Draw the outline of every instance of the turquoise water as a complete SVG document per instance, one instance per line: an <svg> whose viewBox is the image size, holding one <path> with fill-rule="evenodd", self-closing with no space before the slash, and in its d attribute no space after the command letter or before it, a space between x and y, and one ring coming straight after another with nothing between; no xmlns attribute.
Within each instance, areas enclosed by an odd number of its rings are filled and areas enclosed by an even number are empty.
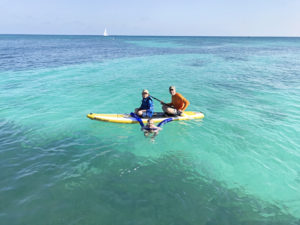
<svg viewBox="0 0 300 225"><path fill-rule="evenodd" d="M51 36L1 35L0 43L0 224L207 224L300 224L300 215L300 38L242 38L220 37L134 37L111 36L106 38L94 36ZM199 120L167 123L153 142L143 136L138 125L124 125L93 121L86 118L87 113L129 113L141 103L141 89L147 88L152 95L165 101L171 100L167 89L171 84L192 103L187 110L204 112L206 118ZM160 111L159 103L155 102L155 111Z"/></svg>

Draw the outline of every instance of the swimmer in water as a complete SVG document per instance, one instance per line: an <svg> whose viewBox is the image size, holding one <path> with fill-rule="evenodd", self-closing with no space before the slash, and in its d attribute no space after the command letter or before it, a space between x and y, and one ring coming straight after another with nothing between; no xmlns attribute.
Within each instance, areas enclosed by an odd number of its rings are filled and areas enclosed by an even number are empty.
<svg viewBox="0 0 300 225"><path fill-rule="evenodd" d="M146 137L150 135L150 134L154 134L152 136L152 138L156 138L155 137L162 128L160 127L155 126L152 118L149 118L147 122L146 126L145 126L141 128L144 133L144 137L145 135Z"/></svg>
<svg viewBox="0 0 300 225"><path fill-rule="evenodd" d="M141 129L144 133L144 136L147 137L151 134L153 134L151 139L153 140L157 135L160 130L163 129L160 127L167 123L173 121L173 118L168 118L162 121L156 126L155 127L154 122L152 118L149 118L146 125L144 125L144 124L140 117L138 116L134 113L130 113L130 116L134 117L140 124L141 125Z"/></svg>

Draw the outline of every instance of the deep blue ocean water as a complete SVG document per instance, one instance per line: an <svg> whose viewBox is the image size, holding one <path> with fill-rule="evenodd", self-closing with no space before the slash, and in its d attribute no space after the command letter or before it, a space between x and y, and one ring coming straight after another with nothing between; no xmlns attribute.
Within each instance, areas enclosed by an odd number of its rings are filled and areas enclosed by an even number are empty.
<svg viewBox="0 0 300 225"><path fill-rule="evenodd" d="M146 224L211 225L270 224L295 225L300 223L300 38L211 37L66 36L19 35L0 35L0 224ZM152 95L167 102L171 100L168 90L169 85L175 85L178 91L191 102L189 111L203 111L205 119L167 123L154 141L144 137L137 124L126 125L92 121L85 117L89 113L129 113L140 105L142 89L147 88ZM155 102L155 111L161 111L159 102Z"/></svg>

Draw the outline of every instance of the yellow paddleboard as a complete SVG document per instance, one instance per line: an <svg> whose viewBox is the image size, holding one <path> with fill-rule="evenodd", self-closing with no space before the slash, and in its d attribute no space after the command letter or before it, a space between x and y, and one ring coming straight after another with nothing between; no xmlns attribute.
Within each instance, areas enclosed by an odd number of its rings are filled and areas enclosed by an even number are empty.
<svg viewBox="0 0 300 225"><path fill-rule="evenodd" d="M93 120L97 120L102 121L117 123L139 123L136 119L132 117L128 114L99 114L91 113L87 115L87 117ZM153 117L152 118L155 123L158 123L168 118L173 118L174 121L179 120L204 119L204 115L202 112L198 112L186 111L187 112L183 112L181 116L177 116L171 117L166 116L165 117L163 113L154 113ZM143 123L147 123L148 118L142 118Z"/></svg>

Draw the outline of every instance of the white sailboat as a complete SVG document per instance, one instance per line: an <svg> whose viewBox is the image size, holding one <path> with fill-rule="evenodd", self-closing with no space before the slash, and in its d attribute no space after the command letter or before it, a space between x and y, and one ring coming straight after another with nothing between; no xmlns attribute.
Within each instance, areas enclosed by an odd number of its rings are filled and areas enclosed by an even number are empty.
<svg viewBox="0 0 300 225"><path fill-rule="evenodd" d="M103 36L108 36L108 34L106 28L105 28Z"/></svg>

